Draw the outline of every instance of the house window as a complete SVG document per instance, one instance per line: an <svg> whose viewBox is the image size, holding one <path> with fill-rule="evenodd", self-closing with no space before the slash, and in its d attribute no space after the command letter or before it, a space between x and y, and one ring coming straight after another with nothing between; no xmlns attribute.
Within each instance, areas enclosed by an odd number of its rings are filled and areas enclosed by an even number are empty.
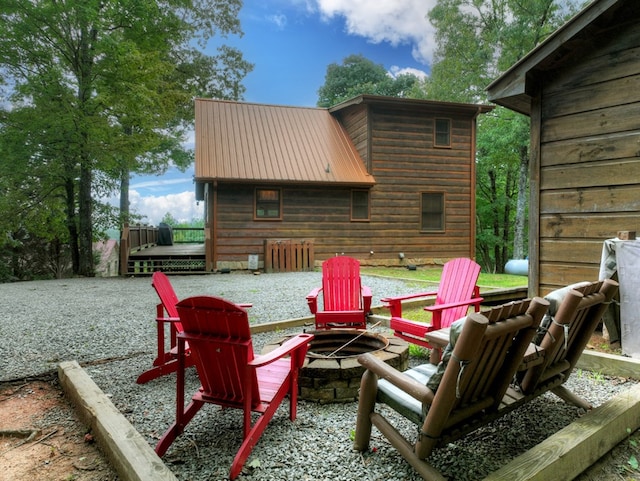
<svg viewBox="0 0 640 481"><path fill-rule="evenodd" d="M255 190L255 219L267 219L274 220L281 219L281 189L262 189L260 188Z"/></svg>
<svg viewBox="0 0 640 481"><path fill-rule="evenodd" d="M369 190L353 190L351 194L351 221L367 221L370 219L369 202Z"/></svg>
<svg viewBox="0 0 640 481"><path fill-rule="evenodd" d="M437 118L436 117L435 121L434 146L439 147L451 147L451 119Z"/></svg>
<svg viewBox="0 0 640 481"><path fill-rule="evenodd" d="M439 232L444 231L445 227L444 210L444 193L421 193L421 230L429 232Z"/></svg>

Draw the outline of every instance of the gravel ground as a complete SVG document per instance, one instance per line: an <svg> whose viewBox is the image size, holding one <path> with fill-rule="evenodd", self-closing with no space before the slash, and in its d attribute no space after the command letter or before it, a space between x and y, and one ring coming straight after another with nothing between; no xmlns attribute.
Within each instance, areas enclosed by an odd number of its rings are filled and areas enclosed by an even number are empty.
<svg viewBox="0 0 640 481"><path fill-rule="evenodd" d="M86 364L87 372L134 426L153 446L174 418L175 376L166 376L144 385L134 384L138 375L150 366L154 357L156 296L148 278L97 278L0 284L0 308L5 318L0 335L3 356L0 360L0 382L31 377L55 370L59 361L74 360ZM281 406L253 451L240 478L253 481L280 480L417 480L421 479L374 428L371 452L362 455L350 449L357 408L357 403L324 405L300 400L297 421L289 422L286 402ZM460 481L480 479L576 419L583 413L548 394L496 422L435 453L431 462L448 477ZM254 305L249 311L252 322L268 322L309 316L305 295L322 280L319 272L253 275L236 273L225 275L173 276L171 280L179 298L201 294L218 295L236 302L248 302ZM206 405L187 427L186 433L175 441L164 459L179 479L192 481L226 479L231 461L241 441L239 430L242 421L239 412ZM577 371L567 384L570 389L598 405L630 386L629 382ZM364 277L364 282L374 291L374 306L383 296L407 293L407 286L401 281ZM255 335L253 344L257 353L267 341L295 330ZM417 427L387 412L395 419L401 431L412 436ZM187 392L194 392L198 385L194 370L189 370Z"/></svg>

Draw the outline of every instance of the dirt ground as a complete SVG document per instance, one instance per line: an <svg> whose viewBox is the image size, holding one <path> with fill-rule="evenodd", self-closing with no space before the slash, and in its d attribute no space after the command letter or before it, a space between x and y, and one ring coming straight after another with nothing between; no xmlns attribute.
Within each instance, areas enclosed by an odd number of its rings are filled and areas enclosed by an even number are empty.
<svg viewBox="0 0 640 481"><path fill-rule="evenodd" d="M0 385L0 481L36 480L41 481L118 481L118 476L99 449L65 397L57 380L45 381L36 380L20 384ZM636 432L606 455L596 464L576 479L580 481L640 481L640 469L636 466L640 458L640 432ZM594 336L590 347L600 351L613 352L600 336Z"/></svg>
<svg viewBox="0 0 640 481"><path fill-rule="evenodd" d="M21 384L0 386L0 481L40 480L45 481L115 481L119 478L80 421L56 380L50 381L32 381Z"/></svg>

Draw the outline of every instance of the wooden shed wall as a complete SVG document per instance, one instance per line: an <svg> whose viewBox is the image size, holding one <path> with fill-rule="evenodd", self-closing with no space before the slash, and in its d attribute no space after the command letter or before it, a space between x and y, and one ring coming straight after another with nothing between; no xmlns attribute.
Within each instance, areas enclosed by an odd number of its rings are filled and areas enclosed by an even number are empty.
<svg viewBox="0 0 640 481"><path fill-rule="evenodd" d="M640 230L640 32L636 19L612 23L612 29L591 40L585 55L575 56L556 71L545 72L542 76L539 105L531 119L540 118L539 128L533 134L532 153L539 149L539 197L532 197L532 207L539 203L538 287L535 292L544 293L554 288L585 279L595 279L598 275L603 241L616 235L619 230Z"/></svg>

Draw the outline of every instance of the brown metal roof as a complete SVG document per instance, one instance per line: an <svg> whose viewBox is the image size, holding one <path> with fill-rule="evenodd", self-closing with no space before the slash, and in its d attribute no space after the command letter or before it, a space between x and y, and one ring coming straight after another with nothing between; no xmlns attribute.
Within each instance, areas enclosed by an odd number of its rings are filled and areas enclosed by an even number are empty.
<svg viewBox="0 0 640 481"><path fill-rule="evenodd" d="M326 109L281 106L203 99L195 99L195 176L197 181L210 181L214 180L242 182L340 183L356 185L373 185L376 180L366 171L364 163L343 127Z"/></svg>

